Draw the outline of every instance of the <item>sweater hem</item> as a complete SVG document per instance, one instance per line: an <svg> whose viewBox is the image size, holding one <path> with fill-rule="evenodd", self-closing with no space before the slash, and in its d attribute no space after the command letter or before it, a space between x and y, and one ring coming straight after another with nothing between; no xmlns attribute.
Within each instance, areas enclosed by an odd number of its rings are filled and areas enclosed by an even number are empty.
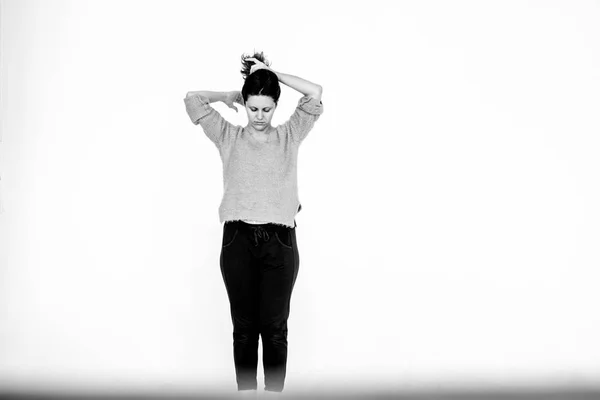
<svg viewBox="0 0 600 400"><path fill-rule="evenodd" d="M287 220L287 218L277 218L274 220L271 218L264 218L253 216L241 216L237 215L233 216L230 214L228 215L221 215L220 218L221 223L237 221L242 221L246 220L255 221L264 221L263 224L271 224L284 227L293 228L296 226L295 221L295 215L292 219L293 222L289 223L281 222Z"/></svg>
<svg viewBox="0 0 600 400"><path fill-rule="evenodd" d="M292 228L295 226L282 223L272 222L264 222L264 224L270 224L277 225L283 227L287 227ZM244 222L244 220L242 219L227 219L222 222Z"/></svg>

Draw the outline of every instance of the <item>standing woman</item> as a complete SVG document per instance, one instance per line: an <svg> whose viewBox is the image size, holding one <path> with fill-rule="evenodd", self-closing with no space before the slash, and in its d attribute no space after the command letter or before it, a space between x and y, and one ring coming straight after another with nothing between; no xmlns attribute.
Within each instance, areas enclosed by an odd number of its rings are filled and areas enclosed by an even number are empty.
<svg viewBox="0 0 600 400"><path fill-rule="evenodd" d="M289 315L292 290L299 270L299 254L297 245L295 216L301 209L297 186L297 160L299 147L323 111L321 100L322 87L301 78L272 70L262 52L251 57L242 55L242 74L245 81L241 91L222 92L202 91L188 92L185 101L187 113L195 125L200 124L208 137L218 148L223 165L224 193L219 209L220 222L224 223L220 267L229 300L233 327L233 352L238 391L255 396L257 387L258 337L262 336L265 392L283 392L286 373L287 351L287 320ZM284 124L273 127L271 123L281 93L279 81L303 94L293 114ZM237 112L234 102L245 107L249 121L245 127L232 125L208 104L221 101Z"/></svg>

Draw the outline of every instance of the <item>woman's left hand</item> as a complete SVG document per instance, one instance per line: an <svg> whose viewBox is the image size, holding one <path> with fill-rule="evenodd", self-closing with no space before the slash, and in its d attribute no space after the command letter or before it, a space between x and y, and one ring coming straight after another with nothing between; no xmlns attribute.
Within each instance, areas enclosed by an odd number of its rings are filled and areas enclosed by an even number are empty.
<svg viewBox="0 0 600 400"><path fill-rule="evenodd" d="M253 57L248 58L246 59L249 60L254 61L255 64L251 66L250 73L251 74L257 70L262 69L270 69L269 67L262 62Z"/></svg>

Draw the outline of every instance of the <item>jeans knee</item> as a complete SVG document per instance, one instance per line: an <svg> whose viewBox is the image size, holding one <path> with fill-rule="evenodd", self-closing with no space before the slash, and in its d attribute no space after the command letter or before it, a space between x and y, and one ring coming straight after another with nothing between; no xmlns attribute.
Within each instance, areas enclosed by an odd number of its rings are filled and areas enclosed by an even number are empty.
<svg viewBox="0 0 600 400"><path fill-rule="evenodd" d="M261 334L264 340L268 341L274 344L287 344L287 333L288 335L287 327L283 326L284 327L263 327L261 330Z"/></svg>
<svg viewBox="0 0 600 400"><path fill-rule="evenodd" d="M245 344L254 343L258 341L259 333L257 330L251 329L237 330L233 332L233 337L235 343Z"/></svg>

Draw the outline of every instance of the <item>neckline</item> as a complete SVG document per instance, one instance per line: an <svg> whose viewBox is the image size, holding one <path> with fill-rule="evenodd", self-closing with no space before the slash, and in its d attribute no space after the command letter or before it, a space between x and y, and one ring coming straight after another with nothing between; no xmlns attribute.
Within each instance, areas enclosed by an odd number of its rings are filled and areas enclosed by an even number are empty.
<svg viewBox="0 0 600 400"><path fill-rule="evenodd" d="M266 144L270 143L277 129L276 127L272 127L272 128L268 135L266 140L260 140L255 138L250 131L244 128L244 129L247 134L251 139L253 141L256 143L262 144Z"/></svg>

